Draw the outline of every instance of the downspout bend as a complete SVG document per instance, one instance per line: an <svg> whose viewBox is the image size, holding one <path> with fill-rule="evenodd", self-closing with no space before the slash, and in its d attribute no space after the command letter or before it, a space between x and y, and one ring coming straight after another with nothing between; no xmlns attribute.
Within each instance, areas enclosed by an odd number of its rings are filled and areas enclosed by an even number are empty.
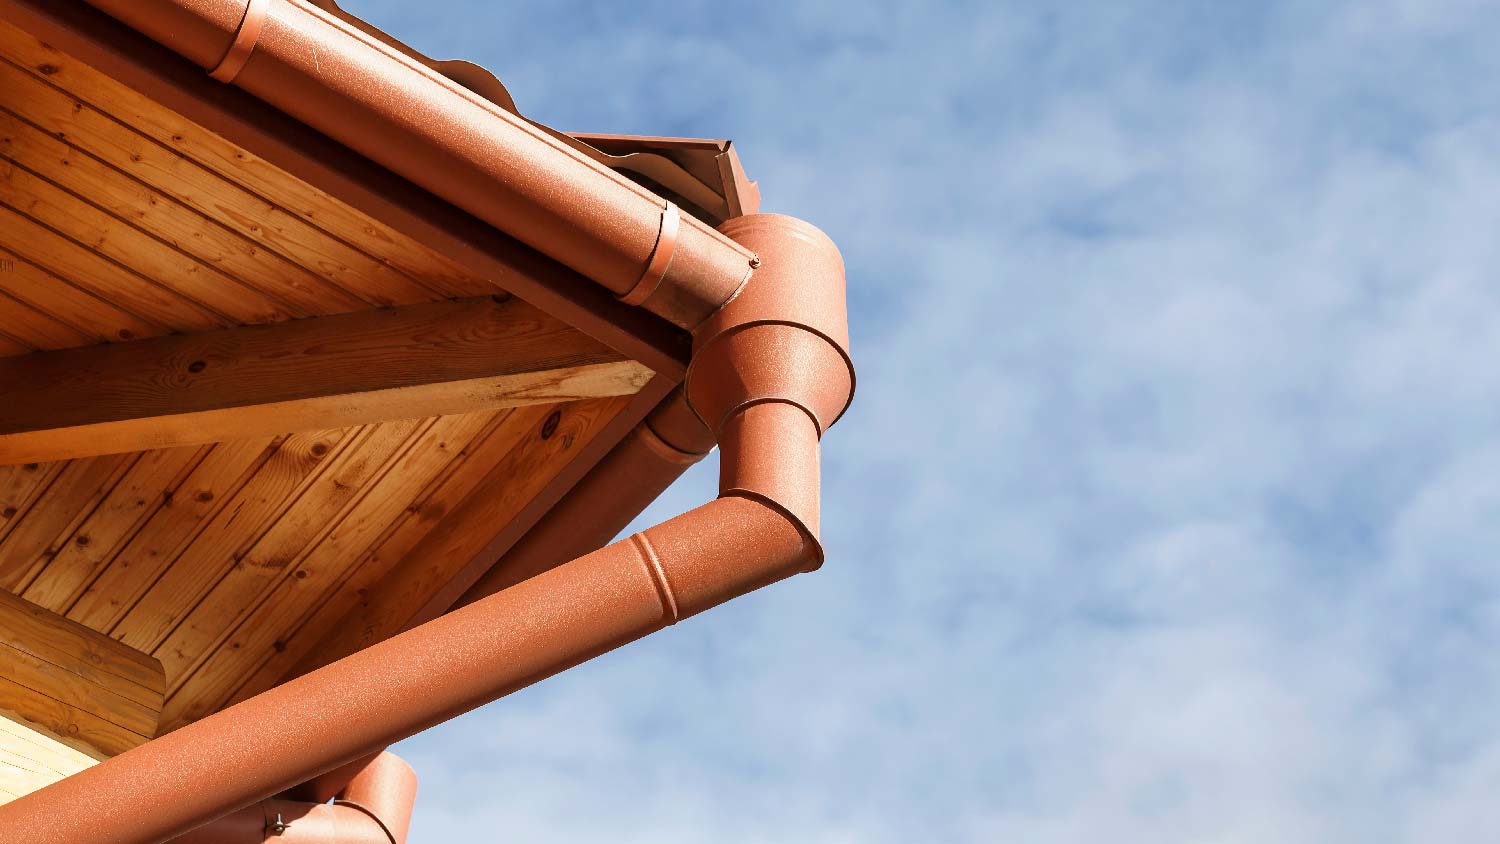
<svg viewBox="0 0 1500 844"><path fill-rule="evenodd" d="M720 442L722 451L720 494L753 498L788 515L815 544L818 564L822 560L819 525L819 439L848 409L855 390L855 373L849 349L844 262L834 241L810 223L785 215L759 214L736 218L723 225L720 231L756 253L758 266L749 282L694 332L694 352L685 387L688 404Z"/></svg>

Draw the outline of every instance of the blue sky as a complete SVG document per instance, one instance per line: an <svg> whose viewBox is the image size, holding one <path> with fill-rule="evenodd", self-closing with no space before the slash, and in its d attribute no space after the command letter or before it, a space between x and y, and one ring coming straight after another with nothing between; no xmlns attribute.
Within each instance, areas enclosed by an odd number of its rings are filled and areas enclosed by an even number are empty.
<svg viewBox="0 0 1500 844"><path fill-rule="evenodd" d="M860 395L826 442L825 567L683 624L400 745L424 778L413 844L472 842L1396 842L1480 840L1500 821L1500 210L1500 9L1487 2L1392 0L1353 2L623 3L348 0L347 7L436 56L470 58L498 72L526 114L566 130L733 137L770 210L806 217L833 234L847 256ZM711 497L716 466L707 460L645 516L653 522Z"/></svg>

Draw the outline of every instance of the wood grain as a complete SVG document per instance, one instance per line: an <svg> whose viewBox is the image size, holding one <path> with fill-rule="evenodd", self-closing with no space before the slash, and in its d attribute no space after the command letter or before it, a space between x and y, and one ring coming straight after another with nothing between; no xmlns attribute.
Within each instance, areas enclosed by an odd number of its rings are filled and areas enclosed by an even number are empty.
<svg viewBox="0 0 1500 844"><path fill-rule="evenodd" d="M206 215L137 179L134 175L114 167L75 148L4 110L0 110L0 156L18 163L61 188L86 198L104 211L133 225L211 266L289 304L306 315L341 313L360 309L370 304L332 283L321 274L313 272Z"/></svg>
<svg viewBox="0 0 1500 844"><path fill-rule="evenodd" d="M279 321L308 314L287 305L117 218L106 213L93 204L62 189L5 158L0 158L0 202L111 262L194 303L198 307L219 316L227 324L249 324Z"/></svg>
<svg viewBox="0 0 1500 844"><path fill-rule="evenodd" d="M97 630L110 631L196 537L278 449L284 437L243 440L215 445L174 493L166 496L144 526L114 555L64 615Z"/></svg>
<svg viewBox="0 0 1500 844"><path fill-rule="evenodd" d="M213 712L243 681L244 677L285 643L283 638L330 587L344 580L349 568L362 562L367 551L395 523L432 480L453 462L455 455L487 426L494 413L479 413L438 418L416 434L358 500L345 507L322 534L294 549L296 554L280 566L263 565L254 580L242 579L234 591L223 590L225 596L237 595L237 600L221 603L217 612L206 616L222 621L226 614L233 617L229 635L204 641L200 633L198 651L203 657L170 685L162 719L168 728ZM181 628L159 653L164 661L175 657L185 629Z"/></svg>
<svg viewBox="0 0 1500 844"><path fill-rule="evenodd" d="M0 708L46 728L69 742L110 756L145 742L156 734L166 684L160 663L97 632L0 591L0 661L7 667L0 679Z"/></svg>
<svg viewBox="0 0 1500 844"><path fill-rule="evenodd" d="M332 231L398 271L419 280L445 296L472 296L496 292L487 280L477 278L449 260L379 222L364 213L300 182L290 175L97 71L19 30L0 21L0 51L31 72L70 91L79 98L103 106L147 136L279 205L304 219Z"/></svg>
<svg viewBox="0 0 1500 844"><path fill-rule="evenodd" d="M357 651L397 633L419 612L429 597L470 562L550 480L573 453L625 406L626 398L565 404L507 433L515 438L513 446L491 464L491 469L456 508L424 534L409 551L387 550L376 554L391 567L378 573L364 590L357 590L358 600L292 674L302 673Z"/></svg>
<svg viewBox="0 0 1500 844"><path fill-rule="evenodd" d="M194 467L207 450L199 446L153 451L142 455L98 507L62 542L43 570L21 594L26 601L63 614L115 552L175 490L184 475Z"/></svg>
<svg viewBox="0 0 1500 844"><path fill-rule="evenodd" d="M339 286L376 304L406 304L443 298L448 294L436 291L394 267L218 173L114 117L109 107L98 107L31 74L13 64L0 59L0 107L90 155L134 176L179 202L217 220L237 232L322 275ZM311 190L301 183L291 179L294 189Z"/></svg>
<svg viewBox="0 0 1500 844"><path fill-rule="evenodd" d="M488 410L528 403L633 394L650 378L649 370L518 300L496 301L488 297L146 340L126 345L57 351L0 360L0 393L26 394L28 401L0 405L0 463L20 463L211 442L294 431Z"/></svg>

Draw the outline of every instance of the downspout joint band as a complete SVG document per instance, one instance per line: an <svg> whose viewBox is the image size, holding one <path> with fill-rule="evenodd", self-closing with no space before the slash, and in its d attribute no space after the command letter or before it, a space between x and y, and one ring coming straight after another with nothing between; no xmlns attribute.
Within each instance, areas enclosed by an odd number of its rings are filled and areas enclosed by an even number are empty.
<svg viewBox="0 0 1500 844"><path fill-rule="evenodd" d="M667 274L676 248L680 223L680 213L678 207L668 200L662 210L658 240L647 267L639 280L629 291L618 297L624 303L633 306L640 306L654 294Z"/></svg>
<svg viewBox="0 0 1500 844"><path fill-rule="evenodd" d="M208 74L221 83L232 83L247 63L256 45L267 18L272 0L249 0L233 41L221 60Z"/></svg>
<svg viewBox="0 0 1500 844"><path fill-rule="evenodd" d="M675 624L681 617L676 596L667 577L664 566L655 549L643 531L632 535L629 540L634 544L652 582L655 586L663 609L663 623L668 626Z"/></svg>

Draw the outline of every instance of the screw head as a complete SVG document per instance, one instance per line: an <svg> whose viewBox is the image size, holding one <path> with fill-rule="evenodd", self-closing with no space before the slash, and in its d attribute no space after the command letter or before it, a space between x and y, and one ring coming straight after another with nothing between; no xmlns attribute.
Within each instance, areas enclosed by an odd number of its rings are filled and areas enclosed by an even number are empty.
<svg viewBox="0 0 1500 844"><path fill-rule="evenodd" d="M758 255L752 255L749 260L749 266L753 269L757 269L761 266L762 262Z"/></svg>

